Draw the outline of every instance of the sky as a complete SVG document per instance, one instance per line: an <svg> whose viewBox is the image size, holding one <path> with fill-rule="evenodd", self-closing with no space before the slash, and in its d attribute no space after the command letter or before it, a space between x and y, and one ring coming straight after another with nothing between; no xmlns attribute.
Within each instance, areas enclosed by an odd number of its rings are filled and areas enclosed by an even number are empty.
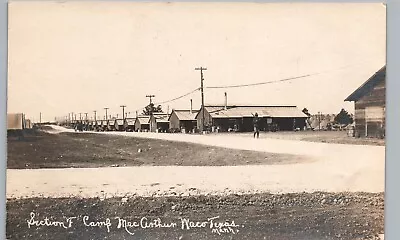
<svg viewBox="0 0 400 240"><path fill-rule="evenodd" d="M195 67L206 67L204 74L204 87L248 84L275 81L305 75L311 76L287 81L249 87L218 89L205 89L205 104L224 104L224 91L228 96L228 104L295 105L301 108L307 107L311 113L338 113L342 107L354 113L354 104L343 100L384 65L386 56L386 9L381 3L146 3L124 2L15 2L9 4L9 48L8 113L21 112L34 121L39 121L39 114L42 113L42 121L48 121L74 113L88 113L91 118L96 110L98 118L105 115L104 107L108 107L109 115L123 114L120 105L125 105L130 117L134 117L136 112L149 103L148 94L155 95L154 102L159 103L183 95L200 87L200 72ZM197 91L187 96L162 105L163 109L188 109L193 98L193 108L200 108L201 94Z"/></svg>

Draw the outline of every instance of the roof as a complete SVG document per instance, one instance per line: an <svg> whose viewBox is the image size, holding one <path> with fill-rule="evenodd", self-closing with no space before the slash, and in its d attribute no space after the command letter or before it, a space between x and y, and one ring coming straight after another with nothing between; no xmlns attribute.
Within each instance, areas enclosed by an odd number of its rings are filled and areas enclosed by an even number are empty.
<svg viewBox="0 0 400 240"><path fill-rule="evenodd" d="M134 125L136 120L135 118L126 118L126 121L127 125Z"/></svg>
<svg viewBox="0 0 400 240"><path fill-rule="evenodd" d="M175 113L180 121L189 121L196 120L196 116L199 111L197 110L192 110L192 113L190 113L190 110L173 110L172 114L173 113Z"/></svg>
<svg viewBox="0 0 400 240"><path fill-rule="evenodd" d="M21 130L25 127L23 125L24 118L22 113L16 113L12 114L7 114L7 130L12 130L10 129L17 130L15 129Z"/></svg>
<svg viewBox="0 0 400 240"><path fill-rule="evenodd" d="M386 65L385 65L365 82L349 96L343 101L357 101L362 97L371 92L375 86L379 84L380 82L385 81L386 75Z"/></svg>
<svg viewBox="0 0 400 240"><path fill-rule="evenodd" d="M152 115L167 115L167 113L161 112L153 112Z"/></svg>
<svg viewBox="0 0 400 240"><path fill-rule="evenodd" d="M156 122L169 122L168 117L169 119L169 115L164 113L165 114L161 114L153 115L153 116L156 120Z"/></svg>
<svg viewBox="0 0 400 240"><path fill-rule="evenodd" d="M141 125L145 124L149 124L149 122L150 116L138 116L137 119Z"/></svg>
<svg viewBox="0 0 400 240"><path fill-rule="evenodd" d="M206 109L210 114L213 118L231 118L252 117L256 112L259 117L287 117L304 118L309 117L295 106L277 106L247 105L239 106L235 106L227 106L226 111L224 106L205 106Z"/></svg>
<svg viewBox="0 0 400 240"><path fill-rule="evenodd" d="M108 124L110 125L114 125L115 124L115 120L108 120Z"/></svg>
<svg viewBox="0 0 400 240"><path fill-rule="evenodd" d="M124 120L122 119L117 119L116 122L117 125L124 125Z"/></svg>

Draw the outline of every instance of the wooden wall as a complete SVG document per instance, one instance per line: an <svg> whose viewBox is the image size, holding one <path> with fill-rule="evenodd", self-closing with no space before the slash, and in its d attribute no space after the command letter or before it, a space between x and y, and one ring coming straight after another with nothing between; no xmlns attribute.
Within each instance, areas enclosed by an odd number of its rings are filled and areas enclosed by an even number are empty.
<svg viewBox="0 0 400 240"><path fill-rule="evenodd" d="M203 112L203 107L199 112L196 119L197 121L197 128L201 131L203 131L203 120L202 122L203 115L202 110ZM212 124L212 118L210 114L208 113L206 109L205 110L205 115L204 113L205 117L204 116L205 120L205 126L211 126Z"/></svg>
<svg viewBox="0 0 400 240"><path fill-rule="evenodd" d="M172 112L171 117L170 115L170 119L169 128L172 129L180 129L180 121L175 112Z"/></svg>
<svg viewBox="0 0 400 240"><path fill-rule="evenodd" d="M385 127L385 100L386 94L385 81L381 81L378 85L374 87L372 91L364 96L362 98L355 102L355 131L356 137L384 137Z"/></svg>

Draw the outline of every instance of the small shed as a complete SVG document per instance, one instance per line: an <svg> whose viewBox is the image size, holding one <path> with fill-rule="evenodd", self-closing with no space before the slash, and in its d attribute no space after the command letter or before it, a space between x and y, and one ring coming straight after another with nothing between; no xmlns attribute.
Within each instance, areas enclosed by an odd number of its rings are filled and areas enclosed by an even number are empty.
<svg viewBox="0 0 400 240"><path fill-rule="evenodd" d="M153 132L167 132L169 128L169 123L168 119L169 115L164 113L156 113L158 114L153 114L151 115L149 120L150 126L150 131Z"/></svg>
<svg viewBox="0 0 400 240"><path fill-rule="evenodd" d="M125 121L124 126L127 132L128 131L135 131L135 120L137 119L133 118L126 118Z"/></svg>
<svg viewBox="0 0 400 240"><path fill-rule="evenodd" d="M354 118L355 124L355 137L364 137L385 138L385 108L386 100L385 102L386 94L386 66L384 66L373 75L349 96L344 101L353 101L355 104L355 114Z"/></svg>
<svg viewBox="0 0 400 240"><path fill-rule="evenodd" d="M168 120L169 120L169 126L170 130L175 131L179 131L190 132L194 130L196 128L197 124L196 116L198 112L199 111L187 110L173 110Z"/></svg>
<svg viewBox="0 0 400 240"><path fill-rule="evenodd" d="M122 119L116 119L115 122L115 129L118 131L124 131L125 129L124 124L124 120Z"/></svg>
<svg viewBox="0 0 400 240"><path fill-rule="evenodd" d="M103 129L102 126L102 120L96 120L96 124L95 128L98 132L99 131Z"/></svg>
<svg viewBox="0 0 400 240"><path fill-rule="evenodd" d="M110 131L115 131L115 119L111 119L109 120L108 121L107 126L107 130Z"/></svg>
<svg viewBox="0 0 400 240"><path fill-rule="evenodd" d="M149 131L150 127L149 120L150 120L150 116L146 115L139 115L135 120L135 131Z"/></svg>

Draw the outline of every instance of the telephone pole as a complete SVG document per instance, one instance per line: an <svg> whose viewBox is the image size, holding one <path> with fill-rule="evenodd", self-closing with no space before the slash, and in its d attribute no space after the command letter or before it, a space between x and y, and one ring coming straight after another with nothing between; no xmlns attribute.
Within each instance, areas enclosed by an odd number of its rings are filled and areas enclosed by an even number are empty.
<svg viewBox="0 0 400 240"><path fill-rule="evenodd" d="M42 117L42 113L40 111L40 116L39 121L40 119L39 123L41 124L42 120L41 122Z"/></svg>
<svg viewBox="0 0 400 240"><path fill-rule="evenodd" d="M107 122L107 110L110 108L106 107L104 108L106 112L105 119Z"/></svg>
<svg viewBox="0 0 400 240"><path fill-rule="evenodd" d="M94 113L94 120L96 123L96 115L97 111L93 111Z"/></svg>
<svg viewBox="0 0 400 240"><path fill-rule="evenodd" d="M88 113L85 113L85 120L88 121Z"/></svg>
<svg viewBox="0 0 400 240"><path fill-rule="evenodd" d="M124 121L125 119L125 110L124 112L126 105L122 105L120 106L122 109L122 117Z"/></svg>
<svg viewBox="0 0 400 240"><path fill-rule="evenodd" d="M147 95L145 96L149 98L149 103L150 101L149 105L150 109L150 115L152 115L153 111L152 102L152 98L156 97L154 96L156 95Z"/></svg>
<svg viewBox="0 0 400 240"><path fill-rule="evenodd" d="M152 103L152 98L156 97L154 96L156 95L146 95L147 98L148 96L150 103L151 105Z"/></svg>
<svg viewBox="0 0 400 240"><path fill-rule="evenodd" d="M197 68L194 69L196 70L200 70L201 76L201 94L202 108L201 106L202 112L202 131L204 131L205 127L205 113L204 109L205 111L204 104L204 91L203 82L204 80L203 75L203 71L207 70L207 68L201 67Z"/></svg>

